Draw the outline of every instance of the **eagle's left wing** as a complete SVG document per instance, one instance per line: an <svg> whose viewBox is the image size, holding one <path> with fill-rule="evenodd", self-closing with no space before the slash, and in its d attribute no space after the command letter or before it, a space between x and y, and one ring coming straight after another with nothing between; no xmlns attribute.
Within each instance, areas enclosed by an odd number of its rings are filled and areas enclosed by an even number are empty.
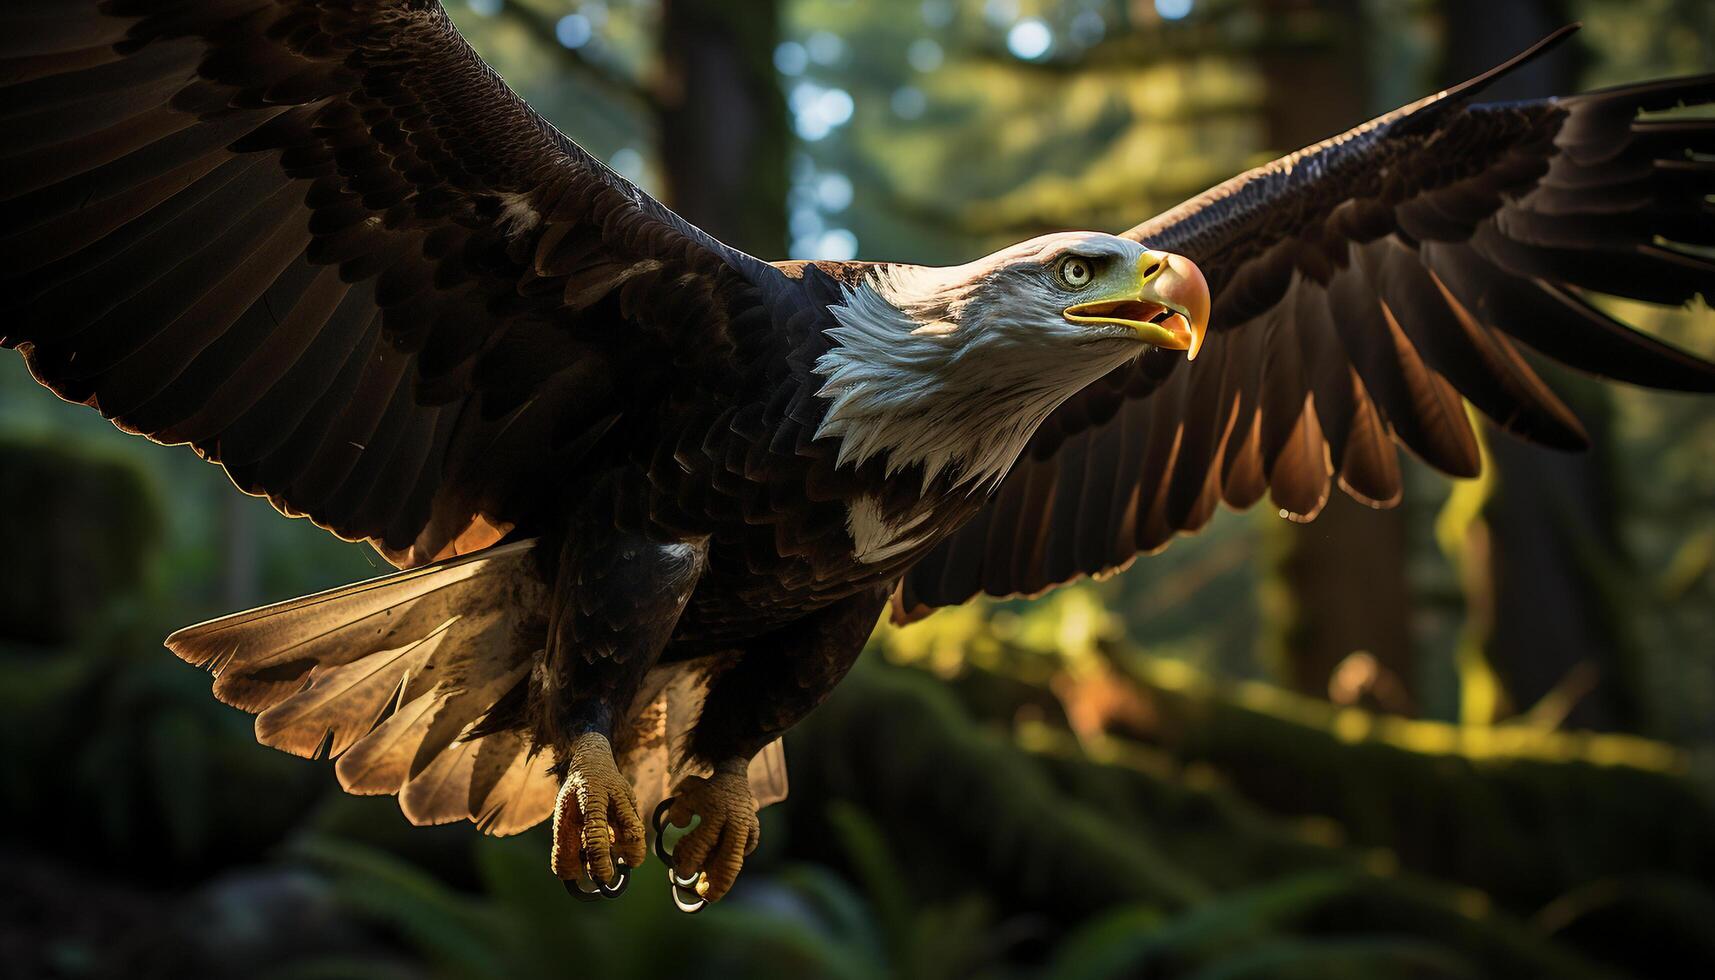
<svg viewBox="0 0 1715 980"><path fill-rule="evenodd" d="M1395 441L1450 475L1475 476L1480 458L1462 403L1467 399L1500 427L1536 443L1571 449L1587 444L1580 422L1529 367L1520 345L1597 376L1663 389L1715 391L1715 367L1637 332L1590 305L1585 290L1667 305L1715 298L1715 262L1674 246L1715 246L1715 118L1640 119L1639 113L1715 101L1715 76L1676 79L1533 102L1468 106L1475 89L1541 50L1541 46L1487 75L1236 178L1126 233L1127 237L1192 258L1207 275L1214 298L1211 331L1196 361L1156 349L1073 397L1046 421L985 510L909 572L895 612L902 618L977 595L1033 594L1083 575L1109 571L1208 522L1220 502L1247 508L1268 491L1284 514L1305 521L1319 513L1335 482L1354 498L1380 506L1397 501L1401 488Z"/></svg>
<svg viewBox="0 0 1715 980"><path fill-rule="evenodd" d="M395 565L412 566L483 546L511 527L523 534L559 514L564 476L619 451L631 425L645 431L670 392L736 384L740 347L752 365L773 349L767 315L734 324L738 312L763 313L757 285L784 281L779 272L698 230L584 152L520 100L459 35L437 0L5 0L0 5L0 346L20 349L36 378L70 401L92 405L122 428L222 463L238 487L350 539L370 539Z"/></svg>

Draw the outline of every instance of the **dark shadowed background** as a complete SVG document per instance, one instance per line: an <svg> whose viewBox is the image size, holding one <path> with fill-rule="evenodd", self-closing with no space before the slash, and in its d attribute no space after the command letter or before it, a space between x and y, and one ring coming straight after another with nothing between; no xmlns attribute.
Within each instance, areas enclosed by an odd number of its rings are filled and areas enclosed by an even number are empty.
<svg viewBox="0 0 1715 980"><path fill-rule="evenodd" d="M255 746L248 717L209 696L208 678L159 646L177 625L385 572L381 559L237 493L217 468L121 434L91 412L57 402L9 355L0 362L0 969L5 977L1197 977L1689 977L1715 973L1715 402L1552 377L1598 440L1591 454L1562 456L1485 429L1486 477L1451 484L1414 465L1402 507L1372 512L1339 495L1314 525L1235 513L1118 576L1027 602L971 604L902 631L883 627L853 677L788 742L793 796L764 814L764 843L729 900L692 919L674 913L653 861L617 904L574 904L548 874L546 833L486 839L468 825L410 828L391 799L343 796L331 768ZM1124 228L1233 173L1493 65L1565 21L1584 19L1586 32L1495 94L1520 97L1715 68L1715 3L1679 0L447 0L456 21L517 90L591 151L726 241L765 256L957 261L1056 227ZM1620 305L1628 319L1707 356L1715 353L1715 314Z"/></svg>

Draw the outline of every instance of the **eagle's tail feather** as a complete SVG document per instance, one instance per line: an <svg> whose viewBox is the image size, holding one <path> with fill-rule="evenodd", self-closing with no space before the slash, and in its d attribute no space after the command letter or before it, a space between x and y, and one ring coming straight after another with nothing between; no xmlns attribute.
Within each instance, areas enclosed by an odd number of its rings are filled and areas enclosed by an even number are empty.
<svg viewBox="0 0 1715 980"><path fill-rule="evenodd" d="M546 590L533 570L532 539L186 627L169 637L166 645L182 658L215 674L214 692L221 700L255 714L259 742L303 757L334 757L341 786L355 795L397 795L406 818L418 826L469 819L490 834L521 833L551 815L557 794L552 750L535 746L514 717L545 638ZM617 761L630 778L645 818L683 776L697 771L683 753L688 734L700 717L710 662L694 660L662 664L649 672L630 721L614 734ZM758 755L751 768L752 791L762 806L785 797L787 774L778 740Z"/></svg>
<svg viewBox="0 0 1715 980"><path fill-rule="evenodd" d="M214 692L225 702L257 713L257 740L295 755L337 757L336 772L344 789L358 794L398 794L403 813L416 825L470 819L490 834L516 833L548 817L558 788L550 771L554 760L516 730L478 731L494 706L527 678L541 648L542 626L525 621L546 608L542 586L530 567L532 542L525 541L212 621L175 632L166 643L177 655L214 673Z"/></svg>

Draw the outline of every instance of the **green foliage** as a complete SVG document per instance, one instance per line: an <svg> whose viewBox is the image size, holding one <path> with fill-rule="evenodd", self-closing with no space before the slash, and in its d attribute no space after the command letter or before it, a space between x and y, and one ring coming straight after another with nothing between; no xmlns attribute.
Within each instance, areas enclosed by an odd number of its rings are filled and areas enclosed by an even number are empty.
<svg viewBox="0 0 1715 980"><path fill-rule="evenodd" d="M1269 934L1311 914L1320 903L1351 888L1357 877L1351 872L1317 871L1222 895L1177 918L1163 923L1157 911L1146 907L1121 908L1098 918L1071 934L1061 946L1052 973L1062 980L1100 980L1139 975L1164 964L1206 965L1192 976L1252 976L1260 965L1274 970L1329 966L1328 961L1358 951L1348 946L1313 942L1268 940ZM1429 944L1402 940L1371 940L1359 948L1374 962L1389 953L1448 957Z"/></svg>
<svg viewBox="0 0 1715 980"><path fill-rule="evenodd" d="M961 894L954 881L988 895L997 924L1040 915L1072 927L1054 963L1072 975L1132 975L1145 964L1174 976L1258 947L1260 959L1303 955L1307 962L1433 961L1442 974L1599 976L1502 903L1515 901L1464 885L1483 872L1455 849L1413 852L1414 822L1397 815L1385 840L1357 840L1336 817L1334 830L1248 791L1242 759L1140 761L1122 745L1102 745L1095 759L1062 743L1025 751L1008 739L971 723L943 690L915 671L870 667L853 673L838 698L812 720L795 748L823 763L798 778L797 789L817 798L861 800L906 876L871 894L924 893L946 903ZM1304 782L1310 771L1356 771L1348 797L1355 811L1388 803L1389 783L1365 786L1379 774L1363 748L1331 739L1302 770L1282 775ZM1616 797L1673 791L1673 779L1619 766L1581 772L1593 784L1573 796L1584 809ZM1601 858L1633 869L1676 874L1690 856L1683 843L1662 848L1605 841L1596 834L1568 846L1607 854ZM1495 820L1495 810L1442 814L1439 840L1482 840ZM1317 744L1318 727L1280 715L1266 739L1248 732L1247 745ZM1657 798L1652 813L1685 811L1686 831L1708 845L1711 823L1688 797ZM1455 794L1456 778L1432 765L1415 771L1414 801ZM1208 692L1208 711L1186 711L1183 724L1217 733L1235 720ZM1503 767L1488 791L1517 807L1513 762ZM1364 945L1374 935L1400 938L1398 950ZM999 773L1016 788L991 795L984 788ZM1556 859L1546 859L1525 874L1553 878ZM1185 894L1163 893L1159 883L1167 874ZM1273 945L1293 934L1312 943ZM1561 771L1567 762L1543 762L1543 771ZM1053 786L1043 807L1034 789ZM1537 903L1526 897L1515 907L1533 911ZM1421 860L1401 871L1401 856Z"/></svg>
<svg viewBox="0 0 1715 980"><path fill-rule="evenodd" d="M335 900L356 917L391 929L449 977L551 978L573 973L618 978L729 976L763 963L775 975L859 979L887 976L862 938L872 931L859 900L830 879L803 874L781 879L777 901L787 904L786 914L768 915L749 908L719 908L692 919L673 911L655 867L638 870L627 901L591 906L575 905L545 869L538 840L486 840L476 851L481 896L461 894L411 865L371 848L311 837L293 844L292 854L333 876ZM844 914L824 921L814 909L832 905Z"/></svg>
<svg viewBox="0 0 1715 980"><path fill-rule="evenodd" d="M1520 903L1544 902L1580 881L1628 867L1676 868L1702 878L1715 878L1715 816L1705 795L1684 780L1689 759L1671 747L1631 736L1555 732L1530 725L1466 726L1385 716L1299 697L1258 682L1227 682L1175 661L1150 658L1097 638L1098 656L1123 674L1123 681L1072 660L1044 681L1074 700L1080 687L1101 691L1115 685L1136 702L1135 721L1113 724L1087 746L1105 761L1143 770L1205 773L1273 812L1335 823L1341 838L1365 847L1380 847L1407 867L1456 878ZM1001 665L1061 656L1009 643L977 626L972 647L996 650L987 659ZM882 649L912 658L941 627L932 622L883 636ZM1084 751L1052 726L1030 722L1020 731L1032 744L1066 755ZM1109 790L1083 783L1068 788L1072 797L1106 799ZM1158 798L1142 809L1158 811L1167 802ZM1649 835L1627 830L1648 823Z"/></svg>

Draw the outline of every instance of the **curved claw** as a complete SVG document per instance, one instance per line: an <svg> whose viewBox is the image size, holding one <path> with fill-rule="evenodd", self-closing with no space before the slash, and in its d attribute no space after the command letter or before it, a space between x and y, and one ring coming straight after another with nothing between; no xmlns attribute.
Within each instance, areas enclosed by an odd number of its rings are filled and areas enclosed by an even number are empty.
<svg viewBox="0 0 1715 980"><path fill-rule="evenodd" d="M598 891L604 899L616 899L623 895L629 886L630 874L629 866L621 859L615 858L615 880L612 885L598 883Z"/></svg>
<svg viewBox="0 0 1715 980"><path fill-rule="evenodd" d="M671 853L667 848L665 842L665 830L668 825L667 816L675 797L669 797L662 800L652 815L651 822L655 836L654 845L654 850L657 856L668 868L670 873L672 865Z"/></svg>
<svg viewBox="0 0 1715 980"><path fill-rule="evenodd" d="M693 887L681 886L675 878L671 891L673 902L678 910L687 914L694 914L701 911L708 904L707 900L697 893ZM670 878L673 877L670 871Z"/></svg>
<svg viewBox="0 0 1715 980"><path fill-rule="evenodd" d="M629 865L619 858L614 857L615 881L610 885L597 881L589 882L596 887L586 890L584 881L580 880L564 879L562 883L569 895L582 902L594 902L619 898L629 888L630 872Z"/></svg>
<svg viewBox="0 0 1715 980"><path fill-rule="evenodd" d="M658 833L668 826L667 816L676 797L669 796L661 800L652 815L651 821L653 829Z"/></svg>
<svg viewBox="0 0 1715 980"><path fill-rule="evenodd" d="M600 890L584 890L582 880L562 879L563 886L568 894L578 901L588 903L602 901L602 896Z"/></svg>
<svg viewBox="0 0 1715 980"><path fill-rule="evenodd" d="M673 901L676 908L688 914L693 914L703 909L709 903L696 889L703 876L701 872L682 878L675 869L671 850L667 847L665 829L671 825L667 817L676 798L668 797L659 804L652 815L651 822L655 835L654 850L666 869Z"/></svg>

